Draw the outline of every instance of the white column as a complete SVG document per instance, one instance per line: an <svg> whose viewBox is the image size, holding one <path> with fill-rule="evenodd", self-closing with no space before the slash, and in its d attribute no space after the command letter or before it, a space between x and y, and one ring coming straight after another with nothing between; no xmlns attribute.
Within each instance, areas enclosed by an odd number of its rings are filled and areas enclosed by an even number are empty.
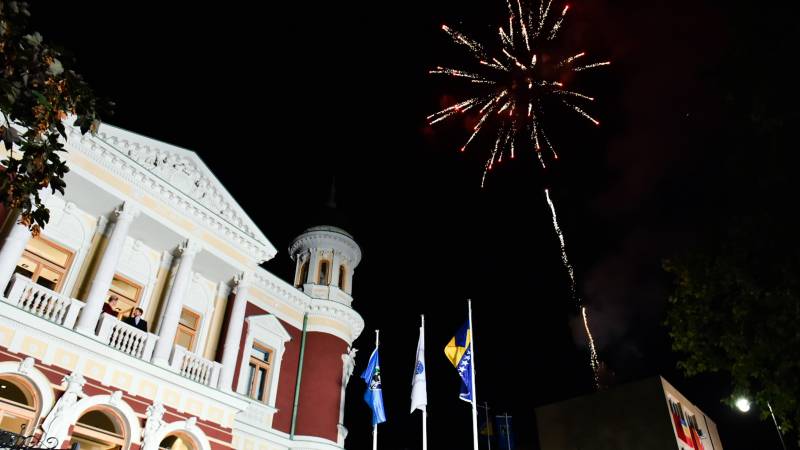
<svg viewBox="0 0 800 450"><path fill-rule="evenodd" d="M353 266L348 266L346 271L345 292L351 295L352 295L352 283L355 267Z"/></svg>
<svg viewBox="0 0 800 450"><path fill-rule="evenodd" d="M342 262L342 258L340 253L333 251L332 264L331 270L330 285L338 288L339 285L340 267Z"/></svg>
<svg viewBox="0 0 800 450"><path fill-rule="evenodd" d="M32 237L31 232L27 227L19 223L19 215L12 212L14 223L5 241L0 249L0 289L4 292L24 251L27 244Z"/></svg>
<svg viewBox="0 0 800 450"><path fill-rule="evenodd" d="M310 249L309 266L308 274L306 283L317 284L318 280L318 268L320 260L318 250L315 248Z"/></svg>
<svg viewBox="0 0 800 450"><path fill-rule="evenodd" d="M228 322L227 332L225 338L221 363L222 369L219 386L223 390L228 391L233 389L232 385L236 368L236 362L240 346L247 302L246 298L250 279L249 274L241 274L235 278L235 286L233 290L235 296Z"/></svg>
<svg viewBox="0 0 800 450"><path fill-rule="evenodd" d="M181 256L169 295L159 332L159 337L153 355L153 363L168 367L168 361L173 345L180 318L184 296L192 278L192 267L195 256L201 249L201 245L196 240L188 239L179 248Z"/></svg>
<svg viewBox="0 0 800 450"><path fill-rule="evenodd" d="M103 255L93 279L85 300L86 304L82 310L74 330L86 335L93 335L99 318L116 270L131 223L140 211L137 206L126 201L122 206L115 211L116 220Z"/></svg>

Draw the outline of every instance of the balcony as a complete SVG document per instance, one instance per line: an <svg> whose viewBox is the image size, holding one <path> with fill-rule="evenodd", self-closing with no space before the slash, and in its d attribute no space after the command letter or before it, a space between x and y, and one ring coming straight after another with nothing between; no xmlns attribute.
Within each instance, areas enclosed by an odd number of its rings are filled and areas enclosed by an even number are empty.
<svg viewBox="0 0 800 450"><path fill-rule="evenodd" d="M8 304L42 319L68 329L73 329L84 302L73 299L32 282L30 279L16 273L9 284L7 295L3 300ZM145 332L127 324L108 314L101 314L95 333L91 338L115 350L147 363L151 362L154 348L159 336ZM222 364L204 358L189 351L183 347L176 345L173 349L167 369L185 378L217 390Z"/></svg>
<svg viewBox="0 0 800 450"><path fill-rule="evenodd" d="M311 297L330 300L347 306L351 306L352 300L351 296L336 286L321 285L310 283L303 284L303 291Z"/></svg>

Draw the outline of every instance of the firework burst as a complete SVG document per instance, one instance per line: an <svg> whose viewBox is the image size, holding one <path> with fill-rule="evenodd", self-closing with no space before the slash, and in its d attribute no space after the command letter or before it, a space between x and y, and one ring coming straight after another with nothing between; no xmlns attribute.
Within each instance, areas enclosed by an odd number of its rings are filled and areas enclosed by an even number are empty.
<svg viewBox="0 0 800 450"><path fill-rule="evenodd" d="M586 52L574 52L556 58L551 50L570 8L566 4L559 14L551 14L553 0L541 0L537 9L523 6L522 0L506 0L508 11L508 27L498 29L498 43L491 52L488 47L444 24L442 28L456 44L465 47L474 59L474 70L442 67L433 68L429 73L457 79L469 84L474 94L427 117L429 124L432 125L468 112L477 112L478 119L461 151L465 151L481 132L494 133L494 143L485 164L481 184L483 188L488 172L508 154L513 160L517 148L526 148L534 151L543 169L547 168L548 161L558 160L558 154L546 134L543 120L554 104L571 111L596 126L601 123L585 109L595 98L566 85L572 74L607 66L610 61L588 62ZM557 219L556 210L547 188L545 196L551 212L554 230L559 240L563 264L569 276L571 296L581 315L590 352L590 365L593 370L595 386L599 387L599 361L589 323L588 312L578 295L574 270L568 258L564 236Z"/></svg>
<svg viewBox="0 0 800 450"><path fill-rule="evenodd" d="M429 73L457 79L469 84L474 92L471 96L426 117L431 125L474 110L478 115L477 123L460 151L464 152L480 132L495 133L495 143L487 159L481 184L483 186L488 172L507 155L513 159L516 155L515 148L528 148L536 152L540 164L545 168L548 160L558 159L558 154L547 137L542 121L551 106L557 103L596 125L600 123L585 109L595 98L565 86L571 74L609 65L608 61L585 63L587 56L585 52L570 53L562 57L554 57L551 50L569 10L568 4L557 14L552 14L552 0L542 0L537 9L522 6L522 0L507 0L509 20L506 28L500 26L497 33L499 43L491 48L478 42L446 25L441 27L455 43L465 48L474 60L474 68L470 70L441 67L431 69Z"/></svg>

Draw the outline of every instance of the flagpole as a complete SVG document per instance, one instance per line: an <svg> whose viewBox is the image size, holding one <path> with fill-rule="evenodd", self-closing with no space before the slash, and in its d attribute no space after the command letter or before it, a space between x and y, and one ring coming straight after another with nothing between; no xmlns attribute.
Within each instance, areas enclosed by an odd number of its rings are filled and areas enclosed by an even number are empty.
<svg viewBox="0 0 800 450"><path fill-rule="evenodd" d="M505 412L504 415L506 426L507 447L508 450L511 450L510 439L510 431L508 419L510 417Z"/></svg>
<svg viewBox="0 0 800 450"><path fill-rule="evenodd" d="M422 428L423 438L422 442L423 446L423 450L427 450L427 404L422 411ZM424 346L425 332L425 324L424 313L421 316L421 326L423 346Z"/></svg>
<svg viewBox="0 0 800 450"><path fill-rule="evenodd" d="M377 422L373 428L373 450L377 450L378 427L378 426ZM375 331L375 351L377 351L379 344L379 331L377 328Z"/></svg>
<svg viewBox="0 0 800 450"><path fill-rule="evenodd" d="M471 356L472 360L470 365L471 369L472 393L472 417L473 439L473 444L474 450L478 450L478 440L477 417L477 395L475 373L475 367L476 363L475 358L475 335L472 320L472 316L471 299L468 299L468 313L470 334Z"/></svg>
<svg viewBox="0 0 800 450"><path fill-rule="evenodd" d="M485 411L485 415L487 430L487 444L488 450L491 450L491 437L492 433L488 431L491 430L491 425L489 421L489 417L488 410L489 412L488 402L485 401L484 405Z"/></svg>

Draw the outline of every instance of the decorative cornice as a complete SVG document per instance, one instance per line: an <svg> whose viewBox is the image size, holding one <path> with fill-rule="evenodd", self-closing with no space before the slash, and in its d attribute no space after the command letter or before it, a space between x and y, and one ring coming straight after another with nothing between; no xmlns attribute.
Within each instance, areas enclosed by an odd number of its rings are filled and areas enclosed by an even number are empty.
<svg viewBox="0 0 800 450"><path fill-rule="evenodd" d="M139 215L141 211L139 207L132 203L128 202L124 202L121 206L116 209L114 213L116 217L116 223L126 222L130 222L134 219Z"/></svg>
<svg viewBox="0 0 800 450"><path fill-rule="evenodd" d="M203 249L201 242L195 239L190 238L183 241L178 247L178 252L184 257L193 257Z"/></svg>
<svg viewBox="0 0 800 450"><path fill-rule="evenodd" d="M171 151L128 140L102 132L95 136L90 134L82 135L76 130L72 130L69 145L88 156L92 160L122 179L155 196L173 209L198 221L257 261L262 262L275 257L276 250L263 235L208 170L188 158Z"/></svg>
<svg viewBox="0 0 800 450"><path fill-rule="evenodd" d="M300 252L304 249L325 249L337 251L345 258L351 268L355 268L359 263L361 259L361 252L360 248L353 239L348 236L338 232L323 230L312 230L303 233L294 240L289 248L289 255L294 260L298 252Z"/></svg>
<svg viewBox="0 0 800 450"><path fill-rule="evenodd" d="M274 297L285 301L301 310L310 314L327 317L345 324L350 331L351 343L360 335L364 328L364 319L353 309L340 303L330 300L312 298L265 270L260 268L253 274L253 284Z"/></svg>

